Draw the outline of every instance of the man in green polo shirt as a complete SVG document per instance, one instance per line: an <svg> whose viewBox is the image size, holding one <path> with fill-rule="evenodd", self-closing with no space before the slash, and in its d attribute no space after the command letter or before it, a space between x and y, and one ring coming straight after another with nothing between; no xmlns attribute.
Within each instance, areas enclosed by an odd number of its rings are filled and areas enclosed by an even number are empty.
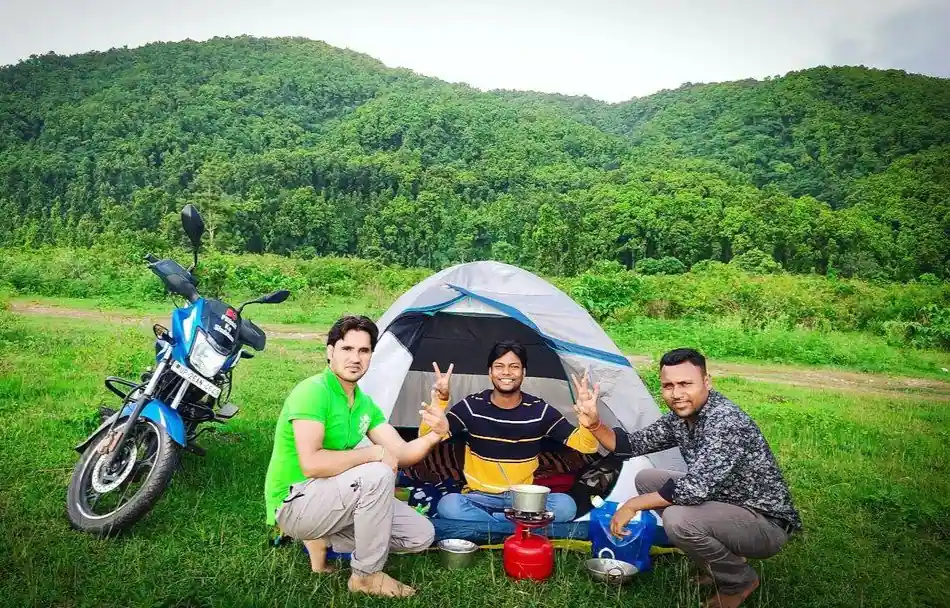
<svg viewBox="0 0 950 608"><path fill-rule="evenodd" d="M423 404L422 419L434 430L406 443L373 401L356 384L368 369L378 336L377 326L367 317L346 316L338 320L329 331L327 342L328 367L321 373L301 381L287 397L277 422L272 455L265 481L266 522L278 525L284 534L302 541L309 552L314 572L327 572L326 553L329 544L338 552L352 553L349 587L350 591L393 597L411 596L415 591L382 572L390 550L405 552L420 552L431 546L435 531L428 519L394 497L395 474L399 466L408 466L420 462L448 431L448 423L438 403ZM366 436L373 443L368 447L356 447Z"/></svg>

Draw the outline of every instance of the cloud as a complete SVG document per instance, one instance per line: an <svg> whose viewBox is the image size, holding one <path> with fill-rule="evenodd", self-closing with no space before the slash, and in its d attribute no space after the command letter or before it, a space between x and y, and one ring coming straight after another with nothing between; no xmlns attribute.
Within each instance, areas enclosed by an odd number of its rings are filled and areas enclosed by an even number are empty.
<svg viewBox="0 0 950 608"><path fill-rule="evenodd" d="M858 64L881 68L898 68L914 73L945 77L950 77L950 2L941 1L915 6L898 12L882 20L864 37L853 36L840 38L833 42L831 53L833 64Z"/></svg>

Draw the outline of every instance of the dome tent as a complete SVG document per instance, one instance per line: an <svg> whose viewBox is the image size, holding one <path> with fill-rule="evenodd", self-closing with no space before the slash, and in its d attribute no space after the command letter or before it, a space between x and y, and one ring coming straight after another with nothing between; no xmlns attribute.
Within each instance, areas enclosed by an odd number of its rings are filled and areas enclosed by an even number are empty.
<svg viewBox="0 0 950 608"><path fill-rule="evenodd" d="M587 374L600 385L599 413L604 423L634 431L660 418L660 410L634 368L588 312L552 284L523 269L491 260L454 265L419 282L395 301L377 322L381 334L368 372L358 383L372 397L393 425L406 430L419 428L419 403L427 401L434 381L433 360L444 370L453 362L452 403L471 393L489 388L487 355L497 340L514 339L525 345L529 355L522 391L541 397L576 425L576 416L572 408L574 397L570 374ZM607 499L622 502L635 494L634 477L640 469L652 467L686 470L678 448L626 461Z"/></svg>

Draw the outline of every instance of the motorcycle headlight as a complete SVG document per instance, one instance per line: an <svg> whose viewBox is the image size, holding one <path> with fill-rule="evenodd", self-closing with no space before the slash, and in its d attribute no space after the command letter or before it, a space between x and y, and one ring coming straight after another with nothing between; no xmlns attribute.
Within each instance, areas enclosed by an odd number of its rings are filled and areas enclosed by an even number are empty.
<svg viewBox="0 0 950 608"><path fill-rule="evenodd" d="M210 341L204 331L198 330L189 357L189 363L200 374L210 379L216 375L224 364L227 358L227 354L221 354Z"/></svg>

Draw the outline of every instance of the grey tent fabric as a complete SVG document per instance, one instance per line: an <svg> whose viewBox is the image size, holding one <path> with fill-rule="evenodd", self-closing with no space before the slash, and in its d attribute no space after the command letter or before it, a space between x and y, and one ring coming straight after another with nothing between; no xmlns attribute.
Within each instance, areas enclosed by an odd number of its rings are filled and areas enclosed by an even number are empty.
<svg viewBox="0 0 950 608"><path fill-rule="evenodd" d="M454 361L456 368L452 383L453 400L491 386L487 375L489 350L497 339L514 338L528 345L529 359L523 390L543 398L576 424L570 375L588 373L600 386L599 412L605 423L631 430L642 428L660 417L660 410L631 363L584 308L552 284L524 269L491 260L455 265L426 278L399 297L379 319L380 339L369 371L360 382L361 388L370 394L395 426L417 426L421 401L427 401L434 378L431 365L435 359L443 370ZM632 474L645 467L686 470L678 448L626 462L612 499L622 499L634 495Z"/></svg>

